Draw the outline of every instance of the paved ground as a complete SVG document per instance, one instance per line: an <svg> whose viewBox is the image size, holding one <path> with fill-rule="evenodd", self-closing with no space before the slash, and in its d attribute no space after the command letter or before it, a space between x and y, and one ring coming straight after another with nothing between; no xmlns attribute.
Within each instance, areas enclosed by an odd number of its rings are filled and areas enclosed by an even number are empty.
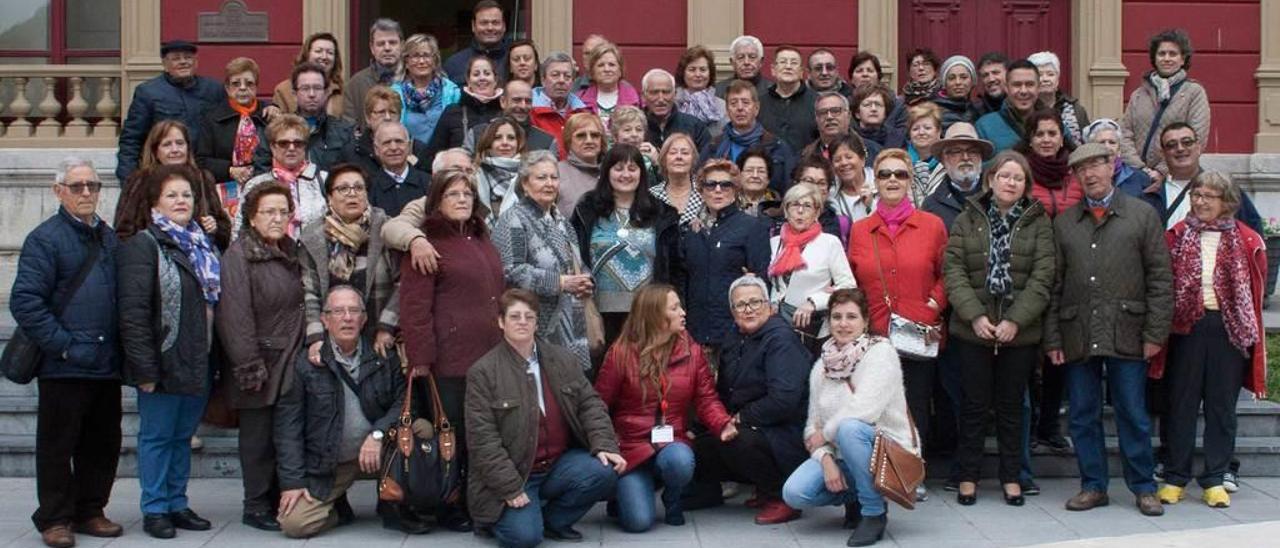
<svg viewBox="0 0 1280 548"><path fill-rule="evenodd" d="M947 548L972 548L1060 543L1059 547L1183 546L1232 548L1280 546L1280 520L1280 500L1280 478L1245 479L1229 510L1213 510L1198 502L1199 489L1188 490L1193 499L1169 508L1164 518L1141 517L1119 480L1112 482L1112 506L1083 513L1067 513L1061 505L1078 487L1074 479L1044 480L1044 495L1028 498L1027 507L1005 507L994 484L980 491L978 505L960 508L949 494L935 488L931 499L910 512L895 508L890 510L889 536L880 546ZM849 532L838 529L841 511L835 507L806 512L804 518L786 525L763 527L751 523L752 512L737 503L721 508L688 513L689 523L682 527L659 526L644 535L624 534L604 516L603 505L598 505L578 527L588 537L585 546L754 548L842 546ZM109 545L113 548L136 546L191 548L203 546L268 548L303 545L278 535L250 529L239 523L239 480L198 480L191 485L192 507L215 522L214 531L199 533L181 532L175 540L160 542L142 533L136 480L120 480L107 515L127 525L126 536L108 541L81 536L79 546L93 548ZM363 548L411 546L449 547L497 545L466 535L441 531L414 538L382 529L372 514L373 483L361 482L351 498L359 516L358 523L306 542L308 547L359 546ZM42 546L28 518L34 507L34 479L5 478L0 483L0 546L31 548ZM1136 538L1107 538L1143 534Z"/></svg>

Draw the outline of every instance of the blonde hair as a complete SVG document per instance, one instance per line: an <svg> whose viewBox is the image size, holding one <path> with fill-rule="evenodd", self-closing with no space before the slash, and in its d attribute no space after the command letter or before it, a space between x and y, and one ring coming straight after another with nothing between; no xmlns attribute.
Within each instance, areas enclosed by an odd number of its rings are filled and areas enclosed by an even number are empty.
<svg viewBox="0 0 1280 548"><path fill-rule="evenodd" d="M914 172L913 163L909 155L905 150L898 148L889 148L881 151L876 157L873 164L873 171L878 171L880 164L889 159L897 159L904 163L909 174L908 184L914 180Z"/></svg>
<svg viewBox="0 0 1280 548"><path fill-rule="evenodd" d="M625 67L622 55L617 45L611 42L604 42L586 53L586 70L588 78L594 83L594 71L596 63L607 53L613 53L618 64L620 81L625 72Z"/></svg>
<svg viewBox="0 0 1280 548"><path fill-rule="evenodd" d="M562 134L563 143L567 150L570 147L572 135L588 123L594 124L603 135L606 132L602 120L595 114L588 112L578 112L569 117L565 124Z"/></svg>
<svg viewBox="0 0 1280 548"><path fill-rule="evenodd" d="M402 80L406 78L407 71L406 66L406 62L410 54L424 47L428 49L436 75L440 74L443 69L437 38L429 34L418 33L411 36L404 41L401 54L401 62L397 71L397 80Z"/></svg>
<svg viewBox="0 0 1280 548"><path fill-rule="evenodd" d="M629 105L623 105L616 108L613 112L610 118L610 132L616 142L620 128L627 124L638 123L642 125L642 127L647 125L647 120L645 114L640 108Z"/></svg>

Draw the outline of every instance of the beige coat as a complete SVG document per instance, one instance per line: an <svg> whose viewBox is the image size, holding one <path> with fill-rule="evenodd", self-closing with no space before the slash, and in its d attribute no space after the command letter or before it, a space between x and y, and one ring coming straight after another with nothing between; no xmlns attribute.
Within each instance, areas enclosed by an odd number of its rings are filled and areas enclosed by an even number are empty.
<svg viewBox="0 0 1280 548"><path fill-rule="evenodd" d="M1121 128L1120 143L1122 160L1134 168L1150 167L1163 171L1167 171L1158 141L1159 133L1154 136L1144 158L1141 154L1156 114L1160 106L1156 89L1144 75L1141 86L1133 91L1120 123ZM1209 101L1205 89L1195 80L1187 78L1172 96L1159 124L1159 130L1175 122L1185 122L1193 128L1199 140L1204 143L1209 136L1211 118Z"/></svg>

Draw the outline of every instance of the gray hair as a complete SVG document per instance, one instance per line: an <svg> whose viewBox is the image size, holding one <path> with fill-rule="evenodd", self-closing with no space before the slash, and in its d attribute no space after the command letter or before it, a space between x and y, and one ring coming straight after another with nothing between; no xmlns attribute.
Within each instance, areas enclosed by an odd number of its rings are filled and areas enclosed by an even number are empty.
<svg viewBox="0 0 1280 548"><path fill-rule="evenodd" d="M676 78L669 72L660 68L654 68L645 73L641 80L642 84L642 91L647 91L649 88L649 83L652 78L661 76L670 80L673 88L676 86Z"/></svg>
<svg viewBox="0 0 1280 548"><path fill-rule="evenodd" d="M1232 181L1229 175L1223 172L1215 171L1204 171L1193 178L1189 183L1187 193L1201 187L1221 192L1224 209L1222 218L1230 218L1234 216L1241 206L1242 200L1242 195L1240 187Z"/></svg>
<svg viewBox="0 0 1280 548"><path fill-rule="evenodd" d="M69 156L60 162L58 170L55 174L55 184L61 184L65 183L67 176L71 170L82 167L87 167L95 172L95 179L98 179L96 169L92 161L81 157Z"/></svg>
<svg viewBox="0 0 1280 548"><path fill-rule="evenodd" d="M548 71L553 64L566 63L576 68L575 60L568 54L561 51L556 51L549 54L543 59L538 72L545 78Z"/></svg>
<svg viewBox="0 0 1280 548"><path fill-rule="evenodd" d="M530 177L533 167L539 164L546 163L550 163L558 168L559 160L555 153L547 150L535 150L527 153L519 168L515 185L515 189L517 197L523 198L525 195L523 188L524 182Z"/></svg>
<svg viewBox="0 0 1280 548"><path fill-rule="evenodd" d="M814 100L815 107L820 100L831 97L839 98L846 110L850 110L851 106L849 98L837 91L831 90L819 92Z"/></svg>
<svg viewBox="0 0 1280 548"><path fill-rule="evenodd" d="M366 308L362 292L353 286L348 284L339 284L330 287L326 294L323 308L325 312L329 310L328 304L331 297L338 292L347 291L352 293L357 296L357 301L359 302L361 311L364 312Z"/></svg>
<svg viewBox="0 0 1280 548"><path fill-rule="evenodd" d="M1092 142L1095 136L1102 131L1109 130L1115 131L1118 137L1121 130L1119 125L1115 120L1108 118L1098 118L1088 125L1083 131L1085 142Z"/></svg>
<svg viewBox="0 0 1280 548"><path fill-rule="evenodd" d="M471 152L462 147L454 147L437 153L432 162L432 173L437 172L446 168L444 161L444 157L448 154L455 153L464 155L470 159L472 158Z"/></svg>
<svg viewBox="0 0 1280 548"><path fill-rule="evenodd" d="M1027 60L1038 67L1042 67L1048 65L1053 67L1056 72L1061 72L1061 64L1058 56L1054 53L1050 51L1042 51L1031 54L1027 59Z"/></svg>
<svg viewBox="0 0 1280 548"><path fill-rule="evenodd" d="M400 24L395 20L388 18L377 18L370 27L369 32L370 40L372 40L375 33L378 32L394 32L399 38L403 39L403 32Z"/></svg>
<svg viewBox="0 0 1280 548"><path fill-rule="evenodd" d="M764 58L764 48L762 42L756 37L749 35L743 35L734 39L730 44L729 53L732 58L737 49L744 46L748 46L754 49L759 57Z"/></svg>
<svg viewBox="0 0 1280 548"><path fill-rule="evenodd" d="M784 210L784 216L788 209L789 204L807 200L820 210L817 211L820 213L821 203L821 195L818 189L815 185L807 184L795 184L785 192L782 202L782 206Z"/></svg>
<svg viewBox="0 0 1280 548"><path fill-rule="evenodd" d="M733 281L729 288L728 295L731 308L733 304L732 297L733 293L739 288L744 287L755 287L759 289L767 300L768 296L768 288L764 280L752 273L749 273L742 276ZM804 185L795 185L799 187Z"/></svg>

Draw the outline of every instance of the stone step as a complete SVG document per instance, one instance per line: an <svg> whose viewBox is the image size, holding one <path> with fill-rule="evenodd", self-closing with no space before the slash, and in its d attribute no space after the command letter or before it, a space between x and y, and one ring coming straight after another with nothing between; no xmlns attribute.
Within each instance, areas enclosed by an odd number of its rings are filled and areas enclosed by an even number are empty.
<svg viewBox="0 0 1280 548"><path fill-rule="evenodd" d="M237 439L233 437L202 437L205 447L192 453L191 468L191 476L197 478L234 478L240 476L240 470ZM35 434L0 435L0 477L35 477ZM127 435L122 438L121 458L118 467L118 475L122 477L137 477L137 436Z"/></svg>
<svg viewBox="0 0 1280 548"><path fill-rule="evenodd" d="M28 396L0 396L0 435L15 434L35 434L37 423L37 398ZM131 390L127 389L122 399L122 431L125 436L137 435L140 420L137 410L136 400ZM236 438L238 434L236 429L224 429L202 424L197 433L203 438L223 437Z"/></svg>

